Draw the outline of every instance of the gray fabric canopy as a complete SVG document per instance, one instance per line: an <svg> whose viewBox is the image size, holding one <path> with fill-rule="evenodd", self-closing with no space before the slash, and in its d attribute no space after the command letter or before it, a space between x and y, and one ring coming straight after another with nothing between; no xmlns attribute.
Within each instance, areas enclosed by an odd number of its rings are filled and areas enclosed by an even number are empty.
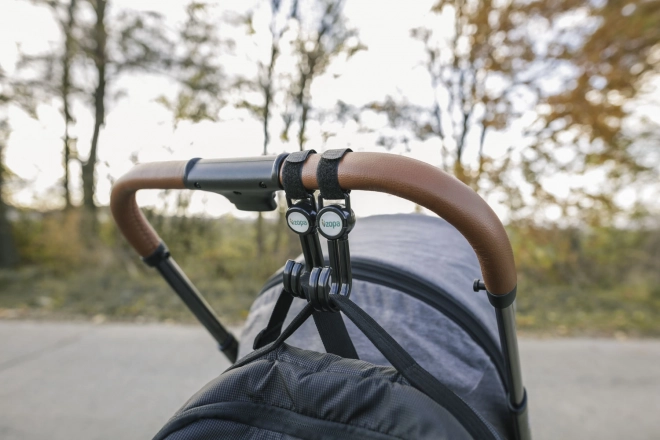
<svg viewBox="0 0 660 440"><path fill-rule="evenodd" d="M404 291L354 278L351 299L366 311L426 369L476 409L505 437L511 437L505 390L493 361L480 345L457 323L426 303ZM472 292L473 279L482 277L475 253L466 240L454 227L438 217L415 214L400 214L359 218L349 238L352 261L368 261L387 271L389 277L411 276L438 288L437 295L448 295L476 319L471 325L483 325L482 332L494 346L499 347L495 314L484 293ZM250 352L255 337L267 324L281 290L279 285L266 290L258 297L252 306L241 337L239 359ZM350 321L344 319L360 359L378 365L390 365L384 358ZM288 340L289 345L321 352L325 351L313 321L309 320ZM284 326L301 310L306 302L296 299L293 304Z"/></svg>

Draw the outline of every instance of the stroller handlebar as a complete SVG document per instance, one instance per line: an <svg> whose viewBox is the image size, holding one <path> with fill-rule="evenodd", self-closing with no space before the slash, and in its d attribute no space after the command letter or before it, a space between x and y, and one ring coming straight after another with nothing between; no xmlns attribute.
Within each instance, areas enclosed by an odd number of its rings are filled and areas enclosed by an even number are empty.
<svg viewBox="0 0 660 440"><path fill-rule="evenodd" d="M169 161L138 164L116 181L112 188L110 206L113 217L123 235L140 256L144 258L153 254L158 248L161 243L161 239L146 218L138 206L136 199L136 191L144 189L185 189L184 180L185 172L188 161Z"/></svg>
<svg viewBox="0 0 660 440"><path fill-rule="evenodd" d="M504 227L489 205L468 186L436 167L414 159L385 153L354 152L346 154L341 160L338 169L339 185L346 190L361 190L385 192L412 201L434 212L454 226L469 242L477 254L487 290L493 295L504 295L516 288L517 278L512 249ZM272 195L281 185L277 176L285 155L275 157L223 160L198 160L149 163L138 165L118 180L113 187L111 198L111 211L123 235L142 257L148 257L158 249L161 241L138 207L134 194L141 189L204 189L225 195L241 209L254 210L273 210ZM316 170L320 155L311 155L304 165L302 174L304 186L310 190L318 189ZM207 183L195 185L197 176L203 177ZM250 197L250 203L239 202L245 193Z"/></svg>
<svg viewBox="0 0 660 440"><path fill-rule="evenodd" d="M339 184L344 189L375 191L391 194L416 203L434 212L454 226L468 241L475 251L479 260L485 284L489 292L495 295L503 295L512 291L517 285L517 278L512 248L505 230L500 220L487 203L469 187L454 177L434 166L411 158L384 153L356 152L346 154L340 162L338 169ZM309 189L317 189L316 168L321 155L310 155L303 168L303 183Z"/></svg>

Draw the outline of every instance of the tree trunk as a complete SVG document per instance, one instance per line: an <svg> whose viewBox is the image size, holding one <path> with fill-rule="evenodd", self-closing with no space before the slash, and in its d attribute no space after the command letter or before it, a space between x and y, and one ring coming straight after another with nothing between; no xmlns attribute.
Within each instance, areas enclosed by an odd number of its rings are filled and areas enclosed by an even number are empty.
<svg viewBox="0 0 660 440"><path fill-rule="evenodd" d="M299 147L300 151L304 151L305 134L307 118L308 118L308 112L309 108L307 104L303 103L301 116L299 134L298 138L299 142Z"/></svg>
<svg viewBox="0 0 660 440"><path fill-rule="evenodd" d="M107 64L106 47L107 35L105 24L106 0L97 0L94 4L96 19L94 39L96 44L94 50L94 60L97 72L97 83L94 94L95 116L94 130L88 159L82 166L83 206L83 234L87 239L88 245L92 243L98 231L98 221L96 217L96 207L94 199L95 193L95 167L97 160L98 141L101 129L104 123L105 111L106 69Z"/></svg>
<svg viewBox="0 0 660 440"><path fill-rule="evenodd" d="M288 226L286 224L286 215L287 207L285 198L282 192L277 193L278 202L276 227L274 243L273 247L274 249L274 254L279 255L280 249L282 246L282 242L283 234L285 233Z"/></svg>
<svg viewBox="0 0 660 440"><path fill-rule="evenodd" d="M270 108L272 103L273 93L273 76L275 63L279 53L277 45L277 41L273 35L273 41L271 45L271 55L267 72L267 77L263 85L263 89L265 101L262 114L264 141L263 142L263 155L268 155L268 147L270 139L269 132ZM256 224L256 236L259 258L262 258L266 250L265 240L264 221L262 212L259 212Z"/></svg>
<svg viewBox="0 0 660 440"><path fill-rule="evenodd" d="M273 76L275 63L278 56L277 42L273 41L271 47L271 57L269 63L265 87L263 88L265 101L262 115L263 119L263 131L264 135L263 154L264 156L268 154L268 147L270 139L269 132L269 124L270 108L273 96Z"/></svg>
<svg viewBox="0 0 660 440"><path fill-rule="evenodd" d="M298 138L300 152L304 150L306 125L309 111L309 98L307 95L307 91L313 78L316 62L316 58L312 57L309 57L308 64L308 68L305 72L301 70L301 76L299 85L300 89L297 98L297 106L301 109L300 120L300 124Z"/></svg>
<svg viewBox="0 0 660 440"><path fill-rule="evenodd" d="M65 205L65 209L68 210L72 207L72 204L69 186L70 179L69 164L71 157L70 142L71 140L68 133L68 122L65 122L64 149L62 163L64 171L64 176L62 181L62 185L64 192Z"/></svg>
<svg viewBox="0 0 660 440"><path fill-rule="evenodd" d="M7 217L7 205L6 205L3 197L4 183L4 158L3 154L4 146L4 139L0 138L0 268L8 268L18 264L18 253L16 249L12 234L11 225ZM0 136L4 135L0 132Z"/></svg>
<svg viewBox="0 0 660 440"><path fill-rule="evenodd" d="M263 259L265 255L265 245L264 220L262 212L258 212L258 215L256 223L256 235L258 258Z"/></svg>
<svg viewBox="0 0 660 440"><path fill-rule="evenodd" d="M69 97L71 85L70 71L74 48L74 41L72 33L75 22L75 16L76 0L70 0L68 8L68 21L65 26L64 30L65 38L65 49L63 59L63 65L61 91L62 95L64 119L65 119L64 146L63 159L64 177L62 183L65 201L65 209L70 209L72 205L69 185L70 181L69 163L71 158L71 139L69 135L69 127L73 120L71 113Z"/></svg>
<svg viewBox="0 0 660 440"><path fill-rule="evenodd" d="M468 185L470 184L468 177L465 173L465 170L463 165L460 160L461 159L457 159L454 163L454 173L455 177L464 183Z"/></svg>
<svg viewBox="0 0 660 440"><path fill-rule="evenodd" d="M106 52L106 47L107 33L105 27L105 12L107 3L106 0L96 0L95 5L96 18L95 33L94 37L96 44L94 52L94 59L97 71L97 85L94 94L95 116L95 122L91 146L88 159L82 166L83 196L83 206L89 211L94 212L96 207L94 200L95 188L95 168L97 157L98 142L101 128L104 124L105 108L106 68L107 61Z"/></svg>

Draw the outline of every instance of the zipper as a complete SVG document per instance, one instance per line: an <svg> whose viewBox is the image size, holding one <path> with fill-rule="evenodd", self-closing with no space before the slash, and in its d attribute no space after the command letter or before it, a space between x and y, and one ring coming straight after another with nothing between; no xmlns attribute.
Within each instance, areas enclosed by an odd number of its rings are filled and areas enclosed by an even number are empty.
<svg viewBox="0 0 660 440"><path fill-rule="evenodd" d="M405 293L414 298L423 302L444 314L455 323L477 343L491 360L495 366L504 389L508 392L504 361L499 345L494 341L481 323L470 310L455 300L444 290L424 280L406 273L395 267L380 262L354 257L351 261L351 267L353 279L367 282L396 290ZM281 284L281 272L278 272L267 281L259 295L269 289Z"/></svg>

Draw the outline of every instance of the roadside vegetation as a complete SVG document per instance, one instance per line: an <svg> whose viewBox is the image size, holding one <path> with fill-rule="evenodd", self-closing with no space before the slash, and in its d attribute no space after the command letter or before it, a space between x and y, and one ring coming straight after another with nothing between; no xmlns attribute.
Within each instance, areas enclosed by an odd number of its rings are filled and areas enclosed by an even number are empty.
<svg viewBox="0 0 660 440"><path fill-rule="evenodd" d="M519 273L518 324L522 333L560 336L581 335L604 336L660 336L660 230L625 230L608 228L572 229L509 226L509 232L514 248ZM100 239L95 248L87 248L76 234L79 217L75 211L40 213L25 211L14 224L21 265L13 270L0 270L0 319L34 319L160 322L194 323L195 319L176 295L154 270L147 267L124 241L108 217L101 222ZM255 240L256 229L247 221L226 216L218 219L187 217L167 217L150 213L149 218L169 247L175 259L226 322L236 324L243 320L265 280L287 260L300 252L298 239L285 226L274 221L264 221L266 251L260 255Z"/></svg>

